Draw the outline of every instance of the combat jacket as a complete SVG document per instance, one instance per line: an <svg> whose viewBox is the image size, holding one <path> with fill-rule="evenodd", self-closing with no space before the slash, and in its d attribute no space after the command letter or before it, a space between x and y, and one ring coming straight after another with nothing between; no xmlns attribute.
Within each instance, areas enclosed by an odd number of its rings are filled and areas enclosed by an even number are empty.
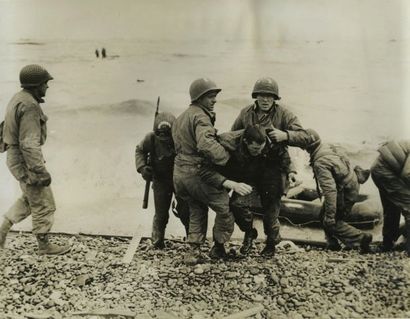
<svg viewBox="0 0 410 319"><path fill-rule="evenodd" d="M267 139L266 145L259 156L251 156L243 140L243 136L244 130L238 130L224 133L218 136L219 141L230 154L230 158L225 166L212 166L207 169L201 170L201 178L207 183L217 187L221 187L223 182L227 179L233 180L237 182L243 182L254 186L260 182L269 183L269 181L265 181L265 176L269 176L268 171L277 170L285 174L285 178L290 171L290 157L286 147L272 144ZM275 184L278 181L270 181Z"/></svg>
<svg viewBox="0 0 410 319"><path fill-rule="evenodd" d="M320 144L316 150L311 155L311 164L313 168L315 178L321 189L322 194L324 197L324 212L327 217L336 214L337 208L337 192L347 185L353 184L358 187L358 182L352 183L353 179L357 179L357 177L353 170L347 157L339 151L333 145L327 144Z"/></svg>
<svg viewBox="0 0 410 319"><path fill-rule="evenodd" d="M391 141L381 146L378 150L382 159L392 171L396 173L406 184L410 186L410 155L409 157L410 149L410 141L408 140L406 141Z"/></svg>
<svg viewBox="0 0 410 319"><path fill-rule="evenodd" d="M150 132L145 137L136 147L135 154L135 162L137 171L140 172L141 168L146 165L150 165L153 169L153 175L154 179L161 179L172 180L173 174L173 169L175 154L174 145L172 139L164 140L157 137L154 132Z"/></svg>
<svg viewBox="0 0 410 319"><path fill-rule="evenodd" d="M200 167L204 160L206 160L218 165L225 165L229 158L229 154L217 140L217 131L214 127L215 118L214 114L209 112L200 106L195 104L191 104L188 109L183 112L175 121L172 128L172 134L175 146L176 156L175 161L175 165L180 166L186 165Z"/></svg>
<svg viewBox="0 0 410 319"><path fill-rule="evenodd" d="M290 146L296 146L300 147L304 146L309 139L309 136L300 123L297 117L291 112L284 107L278 104L274 104L269 112L259 112L257 101L253 104L248 106L241 110L231 129L233 131L244 129L250 125L260 125L266 129L270 129L275 128L284 131L288 134L288 141L285 143Z"/></svg>
<svg viewBox="0 0 410 319"><path fill-rule="evenodd" d="M47 173L41 147L45 143L47 135L47 126L46 128L47 117L43 112L38 102L30 92L24 89L16 94L15 94L7 106L4 124L4 130L3 134L4 142L9 146L8 155L8 166L13 175L19 180L30 173L39 174Z"/></svg>

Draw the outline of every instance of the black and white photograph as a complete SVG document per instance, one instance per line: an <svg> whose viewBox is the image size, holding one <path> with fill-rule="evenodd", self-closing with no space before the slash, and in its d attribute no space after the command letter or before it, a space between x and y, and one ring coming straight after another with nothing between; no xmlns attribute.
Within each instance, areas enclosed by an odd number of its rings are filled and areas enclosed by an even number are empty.
<svg viewBox="0 0 410 319"><path fill-rule="evenodd" d="M0 319L265 319L410 318L410 0L0 0Z"/></svg>

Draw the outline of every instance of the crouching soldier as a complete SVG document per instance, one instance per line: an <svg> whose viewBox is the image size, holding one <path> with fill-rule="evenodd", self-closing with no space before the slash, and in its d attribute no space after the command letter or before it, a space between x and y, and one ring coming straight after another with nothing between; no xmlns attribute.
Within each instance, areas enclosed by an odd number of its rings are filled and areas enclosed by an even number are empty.
<svg viewBox="0 0 410 319"><path fill-rule="evenodd" d="M169 211L174 191L173 184L173 171L175 154L174 145L171 132L172 126L175 120L175 116L170 113L164 112L159 114L155 117L154 126L154 131L147 134L140 144L136 146L135 155L136 169L146 181L153 181L155 211L152 229L152 242L154 247L160 249L165 248L164 239L165 233L165 229L169 219ZM181 198L177 198L177 205L176 210L180 219L184 226L187 234L189 223L189 213L187 204Z"/></svg>
<svg viewBox="0 0 410 319"><path fill-rule="evenodd" d="M251 194L244 196L234 192L231 197L230 206L235 218L235 222L245 234L243 244L240 250L241 254L248 254L252 246L253 240L257 238L257 232L253 225L253 213L250 209L253 203L260 200L262 205L264 230L267 237L265 246L261 253L265 256L273 256L275 252L275 246L280 240L279 230L280 230L279 216L281 196L287 192L288 179L293 180L294 176L290 169L290 158L286 147L280 144L271 142L267 136L265 131L260 125L252 125L243 130L233 131L219 135L219 142L230 152L230 158L226 166L214 166L214 170L203 170L201 176L204 181L218 187L222 180L221 175L231 180L248 184L252 186L253 190Z"/></svg>
<svg viewBox="0 0 410 319"><path fill-rule="evenodd" d="M329 250L341 250L339 240L345 245L350 248L360 248L363 253L370 252L369 245L372 240L372 235L361 231L345 222L344 217L351 212L351 210L358 197L360 185L364 183L369 177L369 170L364 170L357 166L352 170L348 157L332 145L321 143L321 140L317 132L311 129L306 129L310 136L304 148L310 155L310 161L313 171L319 195L323 194L324 200L322 208L321 217Z"/></svg>
<svg viewBox="0 0 410 319"><path fill-rule="evenodd" d="M401 213L405 220L405 233L407 234L406 249L408 256L410 256L410 155L410 140L404 141L391 141L381 146L378 150L380 154L371 167L371 172L372 178L379 190L384 215L383 230L383 243L382 250L389 251L393 249L394 243L398 238L400 233L399 228Z"/></svg>
<svg viewBox="0 0 410 319"><path fill-rule="evenodd" d="M8 211L0 228L0 248L4 247L6 236L13 224L20 222L30 215L32 216L33 234L35 234L38 242L38 255L57 255L67 253L71 248L67 245L60 246L49 242L48 234L54 222L54 213L56 209L53 194L50 186L52 178L46 168L41 147L46 142L47 130L46 126L47 118L40 106L44 101L49 81L54 78L40 65L27 65L20 71L20 82L23 90L14 95L7 107L5 116L3 138L8 147L7 154L7 166L14 177L19 181L23 195Z"/></svg>

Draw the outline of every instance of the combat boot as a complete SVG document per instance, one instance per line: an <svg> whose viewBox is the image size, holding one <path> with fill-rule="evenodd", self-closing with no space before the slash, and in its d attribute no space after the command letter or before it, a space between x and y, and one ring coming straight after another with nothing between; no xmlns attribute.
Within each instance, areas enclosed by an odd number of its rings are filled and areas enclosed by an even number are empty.
<svg viewBox="0 0 410 319"><path fill-rule="evenodd" d="M276 250L275 246L275 242L273 238L269 236L268 235L266 242L266 244L264 248L261 252L261 255L265 257L273 257L275 254L275 250Z"/></svg>
<svg viewBox="0 0 410 319"><path fill-rule="evenodd" d="M201 256L200 245L198 244L190 244L190 247L188 251L185 255L183 260L186 265L195 265L201 262L202 260Z"/></svg>
<svg viewBox="0 0 410 319"><path fill-rule="evenodd" d="M333 251L338 251L342 250L342 247L337 239L333 237L329 237L328 239L327 237L327 244L326 249Z"/></svg>
<svg viewBox="0 0 410 319"><path fill-rule="evenodd" d="M218 243L216 241L210 251L209 255L211 259L223 259L227 258L226 250L225 249L224 244Z"/></svg>
<svg viewBox="0 0 410 319"><path fill-rule="evenodd" d="M154 243L153 244L153 248L156 249L162 250L166 248L164 241L165 240L159 240Z"/></svg>
<svg viewBox="0 0 410 319"><path fill-rule="evenodd" d="M4 248L7 235L11 228L13 224L9 219L5 218L4 219L2 224L0 227L0 249Z"/></svg>
<svg viewBox="0 0 410 319"><path fill-rule="evenodd" d="M256 229L254 228L253 228L249 231L245 232L245 234L242 246L241 245L240 252L241 254L245 255L249 254L250 251L252 247L253 241L257 238L258 234Z"/></svg>
<svg viewBox="0 0 410 319"><path fill-rule="evenodd" d="M405 228L406 252L408 257L410 257L410 218L410 213L408 212L405 213L409 214L409 215L406 216L405 223Z"/></svg>
<svg viewBox="0 0 410 319"><path fill-rule="evenodd" d="M61 255L66 253L70 251L71 249L72 248L68 245L61 245L53 244L49 242L48 234L37 234L36 236L38 243L38 254L41 255Z"/></svg>
<svg viewBox="0 0 410 319"><path fill-rule="evenodd" d="M371 241L372 243L372 235L367 233L363 233L362 240L361 238L360 245L360 252L363 253L369 253L371 252L370 245Z"/></svg>

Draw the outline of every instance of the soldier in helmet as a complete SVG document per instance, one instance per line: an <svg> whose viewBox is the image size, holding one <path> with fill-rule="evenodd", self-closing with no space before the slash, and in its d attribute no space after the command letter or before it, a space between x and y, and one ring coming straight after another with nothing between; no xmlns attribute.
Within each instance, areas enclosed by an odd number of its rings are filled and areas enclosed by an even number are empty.
<svg viewBox="0 0 410 319"><path fill-rule="evenodd" d="M270 77L265 77L256 81L251 96L255 99L254 103L242 109L231 128L232 131L243 129L250 125L258 125L263 128L266 132L270 141L279 147L296 146L304 145L308 135L301 125L297 117L283 106L276 102L280 99L278 87L277 83ZM268 168L262 178L261 184L265 185L259 191L263 200L264 211L267 221L264 226L264 230L267 237L266 241L266 245L262 252L265 256L273 255L275 251L275 246L280 240L279 230L280 226L278 218L279 214L281 196L285 193L289 183L293 183L297 180L295 176L296 172L292 165L287 173L281 171L279 166L273 165Z"/></svg>
<svg viewBox="0 0 410 319"><path fill-rule="evenodd" d="M313 169L314 177L317 184L317 188L320 198L322 193L324 198L321 214L322 223L324 228L326 239L328 243L328 249L335 250L341 250L340 241L350 248L359 248L364 252L370 252L369 244L372 242L372 235L361 231L345 222L344 218L350 213L352 208L358 197L360 185L367 181L370 171L361 169L358 165L353 169L346 154L340 149L331 144L321 143L321 139L317 132L311 129L306 129L309 135L309 139L304 147L310 155L310 162Z"/></svg>
<svg viewBox="0 0 410 319"><path fill-rule="evenodd" d="M231 237L234 227L234 218L229 209L229 197L226 188L232 189L242 195L249 193L252 188L248 185L227 180L222 181L219 189L203 182L198 174L205 161L218 165L225 165L229 159L229 154L222 145L218 143L214 126L215 118L214 108L217 94L221 91L212 80L201 78L192 82L190 89L191 105L176 120L172 128L172 133L175 145L176 154L174 170L174 184L177 195L181 197L189 204L190 218L188 240L192 250L185 256L186 263L196 263L200 254L200 245L205 241L207 229L207 215L209 206L216 214L213 232L214 245L210 252L211 258L226 258L226 253L224 245Z"/></svg>
<svg viewBox="0 0 410 319"><path fill-rule="evenodd" d="M43 102L48 88L48 82L54 78L43 67L34 64L23 67L20 73L20 82L23 89L13 96L7 107L5 116L3 138L8 147L7 154L7 166L14 177L19 181L23 195L8 211L0 228L0 247L4 247L6 236L12 225L21 221L30 215L32 216L33 232L36 236L38 243L38 254L56 255L67 253L71 248L67 245L60 246L49 242L48 234L53 224L54 218L54 213L56 209L53 194L50 187L51 177L45 166L45 163L41 147L46 142L47 130L46 126L47 118L40 106Z"/></svg>
<svg viewBox="0 0 410 319"><path fill-rule="evenodd" d="M153 185L155 209L152 231L152 242L154 247L160 249L165 248L164 238L166 226L168 222L172 196L174 192L173 183L173 170L175 154L174 145L172 138L171 131L172 126L175 120L175 116L170 113L164 112L158 114L155 118L153 132L148 133L142 141L136 146L135 155L135 160L137 172L139 172L146 181L153 181ZM186 203L178 197L176 211L188 234L189 216L189 212Z"/></svg>

